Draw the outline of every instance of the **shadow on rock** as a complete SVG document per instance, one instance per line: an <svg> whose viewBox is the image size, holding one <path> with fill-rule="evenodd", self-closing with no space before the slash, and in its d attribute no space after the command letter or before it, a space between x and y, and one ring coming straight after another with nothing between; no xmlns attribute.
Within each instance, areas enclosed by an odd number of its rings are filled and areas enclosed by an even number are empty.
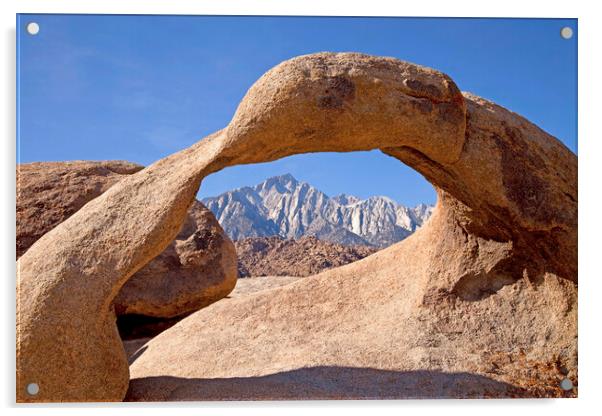
<svg viewBox="0 0 602 416"><path fill-rule="evenodd" d="M355 399L422 399L445 398L484 398L525 397L527 392L518 387L483 376L469 373L448 373L436 371L394 371L366 368L321 366L292 370L264 376L204 379L195 378L191 379L167 376L148 377L131 380L125 401L174 401L219 400L284 400Z"/></svg>

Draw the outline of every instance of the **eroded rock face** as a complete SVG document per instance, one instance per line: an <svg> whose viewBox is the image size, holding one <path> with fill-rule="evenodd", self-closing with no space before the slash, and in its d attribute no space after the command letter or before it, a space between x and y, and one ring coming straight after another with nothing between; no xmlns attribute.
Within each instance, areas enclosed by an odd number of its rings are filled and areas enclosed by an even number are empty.
<svg viewBox="0 0 602 416"><path fill-rule="evenodd" d="M525 278L503 286L485 273L478 278L485 280L479 291L457 284L448 291L441 290L438 279L440 271L469 271L465 267L489 259L492 244L474 239L464 246L465 233L450 231L449 211L437 209L427 225L405 240L357 262L296 281L281 287L221 301L193 314L148 342L130 367L131 379L127 400L249 400L399 398L559 397L565 396L558 384L567 376L576 381L576 286L570 281L548 273L535 282Z"/></svg>
<svg viewBox="0 0 602 416"><path fill-rule="evenodd" d="M194 201L182 228L173 243L157 257L137 272L123 287L113 302L117 315L134 314L160 318L171 318L200 309L228 295L235 287L237 276L237 255L232 241L227 237L212 213L198 201Z"/></svg>
<svg viewBox="0 0 602 416"><path fill-rule="evenodd" d="M17 258L21 257L29 247L43 235L71 216L88 202L101 194L125 176L142 170L143 166L124 161L69 161L67 162L43 162L29 163L17 165L16 231L16 250Z"/></svg>
<svg viewBox="0 0 602 416"><path fill-rule="evenodd" d="M437 71L393 59L354 54L321 53L288 60L268 72L251 87L228 126L188 148L127 177L44 236L18 261L19 283L17 366L17 395L19 400L123 400L128 383L127 359L115 330L111 303L128 278L167 246L178 232L203 177L230 165L270 161L296 153L379 149L420 171L438 190L439 200L434 217L412 237L361 261L268 292L213 305L193 314L151 341L131 366L130 400L198 399L215 395L227 398L240 392L211 393L204 380L209 377L255 377L249 381L273 393L273 398L289 396L291 374L308 375L295 369L318 366L322 386L311 392L296 390L298 395L349 397L359 394L357 371L323 371L323 367L370 367L402 377L410 372L432 369L420 379L442 388L422 389L423 394L461 396L556 395L555 381L566 373L576 381L576 157L562 144L521 117L477 97L462 94L451 79ZM40 394L34 398L25 395L26 384L33 381L40 383ZM546 368L551 371L524 374L524 368ZM284 378L267 376L286 371ZM408 387L405 398L417 392Z"/></svg>
<svg viewBox="0 0 602 416"><path fill-rule="evenodd" d="M185 221L175 240L159 255L132 276L119 292L113 303L117 315L134 314L160 318L170 318L197 310L226 296L233 289L237 277L235 248L211 212L199 202L195 201L191 206ZM22 164L17 167L18 183L17 208L17 256L22 255L36 240L68 218L88 202L97 197L126 176L139 171L144 167L129 162L117 161L75 161L71 162L49 162Z"/></svg>

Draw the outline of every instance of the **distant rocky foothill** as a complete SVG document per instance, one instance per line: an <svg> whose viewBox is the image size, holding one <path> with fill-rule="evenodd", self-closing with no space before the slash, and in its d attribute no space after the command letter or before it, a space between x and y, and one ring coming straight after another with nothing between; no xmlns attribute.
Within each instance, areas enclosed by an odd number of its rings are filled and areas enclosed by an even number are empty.
<svg viewBox="0 0 602 416"><path fill-rule="evenodd" d="M215 197L206 198L201 201L212 211L227 234L233 240L240 240L251 237L266 237L277 236L287 239L299 239L305 236L313 236L321 240L348 246L361 246L383 248L404 239L424 224L433 211L433 206L421 204L413 208L406 207L384 196L375 196L365 199L343 194L331 198L306 182L299 181L289 174L273 177L253 187L244 187L227 192Z"/></svg>
<svg viewBox="0 0 602 416"><path fill-rule="evenodd" d="M235 242L238 259L238 269L239 277L274 276L292 276L303 277L315 274L328 269L344 265L361 259L377 251L377 248L364 246L347 246L318 239L312 236L306 236L299 239L287 239L277 236L270 237L255 237L239 240Z"/></svg>

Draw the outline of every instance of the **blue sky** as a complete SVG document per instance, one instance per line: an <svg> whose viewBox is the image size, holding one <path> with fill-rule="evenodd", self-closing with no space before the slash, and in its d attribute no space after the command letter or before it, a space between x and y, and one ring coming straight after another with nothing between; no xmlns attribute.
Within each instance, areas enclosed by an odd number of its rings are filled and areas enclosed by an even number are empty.
<svg viewBox="0 0 602 416"><path fill-rule="evenodd" d="M18 162L123 159L147 165L178 150L227 125L243 95L258 77L281 61L298 55L322 51L353 51L394 57L435 68L449 74L462 89L492 100L525 116L577 152L577 21L573 19L466 19L158 16L24 15L18 16ZM330 195L349 193L364 197L383 194L407 205L436 201L432 187L418 173L377 151L349 153L325 153L293 156L275 162L228 168L203 180L199 197L211 196L233 188L258 183L270 176L287 173L309 182ZM40 32L34 37L24 30L30 20L40 24ZM563 26L572 26L575 36L567 41L558 34Z"/></svg>

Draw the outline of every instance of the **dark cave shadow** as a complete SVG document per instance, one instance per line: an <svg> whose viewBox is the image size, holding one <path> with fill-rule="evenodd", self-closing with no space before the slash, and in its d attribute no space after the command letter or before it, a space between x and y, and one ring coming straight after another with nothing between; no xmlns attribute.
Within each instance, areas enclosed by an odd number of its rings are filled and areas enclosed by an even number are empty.
<svg viewBox="0 0 602 416"><path fill-rule="evenodd" d="M151 338L170 328L183 319L192 313L187 313L171 318L160 318L135 314L128 314L118 316L116 321L121 340L134 340L142 338Z"/></svg>
<svg viewBox="0 0 602 416"><path fill-rule="evenodd" d="M495 398L526 397L528 393L519 387L483 376L464 372L456 373L449 373L438 371L394 371L369 368L324 366L297 369L263 376L207 379L161 376L132 379L125 401L204 401L227 400L291 400L366 399L426 399L449 398Z"/></svg>

